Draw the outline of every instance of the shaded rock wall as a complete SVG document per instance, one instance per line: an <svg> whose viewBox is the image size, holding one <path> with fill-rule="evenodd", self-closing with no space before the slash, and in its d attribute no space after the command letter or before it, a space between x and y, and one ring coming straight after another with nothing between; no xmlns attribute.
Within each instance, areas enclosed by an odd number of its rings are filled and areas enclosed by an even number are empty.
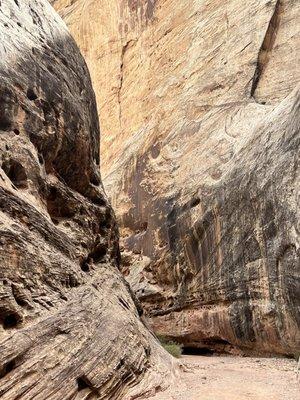
<svg viewBox="0 0 300 400"><path fill-rule="evenodd" d="M108 399L129 398L167 384L172 372L172 363L141 321L128 287L119 271L119 239L114 214L104 192L99 171L99 128L95 99L86 65L64 24L46 0L19 1L5 0L0 3L0 199L0 399Z"/></svg>
<svg viewBox="0 0 300 400"><path fill-rule="evenodd" d="M104 182L120 220L123 243L123 272L145 306L156 330L182 342L187 346L210 347L216 350L291 354L299 350L299 242L298 209L299 95L294 89L299 85L300 13L299 2L293 0L267 1L193 1L103 1L100 8L95 0L77 1L53 0L84 53L90 67L100 108L100 116L103 129L102 162Z"/></svg>

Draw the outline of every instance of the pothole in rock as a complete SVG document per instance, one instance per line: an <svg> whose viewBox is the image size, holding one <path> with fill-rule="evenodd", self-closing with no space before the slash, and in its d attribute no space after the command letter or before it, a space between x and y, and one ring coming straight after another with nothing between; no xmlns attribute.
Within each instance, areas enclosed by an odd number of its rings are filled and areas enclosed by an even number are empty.
<svg viewBox="0 0 300 400"><path fill-rule="evenodd" d="M22 322L22 317L17 312L10 310L8 310L4 308L5 309L0 309L0 324L2 325L3 329L8 330L14 328L21 322Z"/></svg>
<svg viewBox="0 0 300 400"><path fill-rule="evenodd" d="M3 161L2 168L8 177L14 185L18 188L23 188L23 189L28 187L27 179L27 175L25 169L20 162L19 162L15 160L11 159L7 161Z"/></svg>

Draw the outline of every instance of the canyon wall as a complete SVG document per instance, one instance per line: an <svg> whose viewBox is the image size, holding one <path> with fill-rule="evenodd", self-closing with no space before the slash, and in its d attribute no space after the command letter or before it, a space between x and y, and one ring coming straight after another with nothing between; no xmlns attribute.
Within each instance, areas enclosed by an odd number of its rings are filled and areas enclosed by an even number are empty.
<svg viewBox="0 0 300 400"><path fill-rule="evenodd" d="M293 0L253 0L246 2L235 0L182 0L103 0L100 7L96 0L55 0L51 3L57 8L71 30L89 65L96 93L103 135L101 154L104 184L115 208L121 225L123 272L140 299L156 331L183 343L187 347L197 347L230 352L238 350L245 353L294 354L300 349L299 324L300 307L299 234L299 124L300 2Z"/></svg>
<svg viewBox="0 0 300 400"><path fill-rule="evenodd" d="M2 400L27 399L129 399L168 385L174 371L173 363L141 320L129 288L119 270L119 238L113 211L104 192L99 171L99 127L95 98L87 68L74 40L70 36L65 25L46 0L1 0L0 5L0 139L0 391Z"/></svg>

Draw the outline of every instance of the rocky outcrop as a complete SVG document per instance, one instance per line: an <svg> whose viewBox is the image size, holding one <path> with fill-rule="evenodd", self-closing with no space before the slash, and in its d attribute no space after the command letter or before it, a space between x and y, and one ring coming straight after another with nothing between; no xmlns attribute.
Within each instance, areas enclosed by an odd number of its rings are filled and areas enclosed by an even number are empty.
<svg viewBox="0 0 300 400"><path fill-rule="evenodd" d="M0 73L1 77L0 88L0 275L0 398L5 399L128 399L166 385L172 374L172 362L142 322L128 287L119 271L119 253L118 234L114 214L104 192L99 172L99 130L95 99L87 68L75 43L68 33L64 24L46 0L17 1L6 0L0 2Z"/></svg>
<svg viewBox="0 0 300 400"><path fill-rule="evenodd" d="M292 354L299 350L299 196L298 154L299 150L299 93L294 90L300 80L299 67L299 27L300 3L293 0L237 1L210 1L178 2L173 0L103 1L100 8L95 0L81 1L56 0L51 1L64 18L87 59L95 86L104 138L102 146L102 167L105 185L118 214L123 242L123 272L142 301L156 331L181 341L186 347L202 347L220 351L241 350L246 353L269 353Z"/></svg>

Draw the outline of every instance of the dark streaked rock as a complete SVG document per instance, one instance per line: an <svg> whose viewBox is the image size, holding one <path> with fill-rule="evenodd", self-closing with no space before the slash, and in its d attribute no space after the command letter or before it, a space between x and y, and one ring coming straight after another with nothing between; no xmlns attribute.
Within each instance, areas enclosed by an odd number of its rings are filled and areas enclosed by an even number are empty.
<svg viewBox="0 0 300 400"><path fill-rule="evenodd" d="M147 392L159 385L172 374L171 362L141 321L131 295L119 271L119 255L118 232L113 211L103 190L99 169L99 128L95 99L87 68L77 47L60 18L55 13L46 0L21 1L5 0L0 3L0 185L0 399L107 399L130 398L134 394Z"/></svg>

